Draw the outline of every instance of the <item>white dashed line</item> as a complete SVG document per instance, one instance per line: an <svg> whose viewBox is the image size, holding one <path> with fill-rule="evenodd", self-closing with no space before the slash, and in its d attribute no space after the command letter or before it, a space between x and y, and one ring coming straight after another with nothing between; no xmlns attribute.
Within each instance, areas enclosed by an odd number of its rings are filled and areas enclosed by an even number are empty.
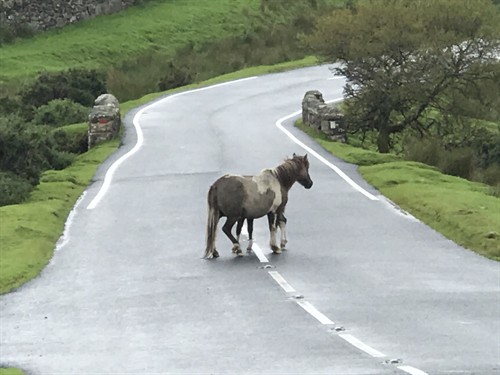
<svg viewBox="0 0 500 375"><path fill-rule="evenodd" d="M429 374L423 371L418 369L411 366L398 366L399 369L408 373L412 375L429 375Z"/></svg>
<svg viewBox="0 0 500 375"><path fill-rule="evenodd" d="M376 358L385 357L385 354L382 353L367 345L358 339L353 336L349 334L339 334L338 336L348 342L352 345L363 351L371 356Z"/></svg>
<svg viewBox="0 0 500 375"><path fill-rule="evenodd" d="M264 255L263 251L258 244L254 241L253 240L252 246L252 250L254 254L255 254L261 263L267 263L269 262L268 258ZM247 236L248 239L248 229L246 219L245 221L241 231L241 234Z"/></svg>
<svg viewBox="0 0 500 375"><path fill-rule="evenodd" d="M288 293L295 292L295 290L277 271L269 271L269 273L273 278L281 287L284 291Z"/></svg>
<svg viewBox="0 0 500 375"><path fill-rule="evenodd" d="M254 253L257 257L261 263L268 263L269 261L268 259L264 254L262 250L259 245L254 242L252 248L252 249Z"/></svg>
<svg viewBox="0 0 500 375"><path fill-rule="evenodd" d="M334 324L334 322L332 321L322 313L313 306L310 302L306 301L296 301L299 306L300 306L307 312L315 318L322 324Z"/></svg>
<svg viewBox="0 0 500 375"><path fill-rule="evenodd" d="M142 147L144 139L142 130L139 123L139 117L147 110L166 101L180 96L228 85L237 83L257 78L258 77L250 77L238 80L231 81L182 92L165 97L146 106L137 112L133 119L134 128L136 129L137 139L135 146L128 152L115 161L108 170L105 175L104 181L98 193L86 208L90 210L95 208L104 196L109 188L114 174L120 165L127 159L138 151Z"/></svg>

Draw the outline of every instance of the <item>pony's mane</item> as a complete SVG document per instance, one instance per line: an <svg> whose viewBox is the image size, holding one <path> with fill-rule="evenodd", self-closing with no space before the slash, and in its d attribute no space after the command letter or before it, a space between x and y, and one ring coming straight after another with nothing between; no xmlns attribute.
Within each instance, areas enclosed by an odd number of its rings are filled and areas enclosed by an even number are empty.
<svg viewBox="0 0 500 375"><path fill-rule="evenodd" d="M273 172L282 185L288 188L290 188L297 179L299 172L304 165L305 159L301 157L295 157L286 159L282 164L273 169Z"/></svg>

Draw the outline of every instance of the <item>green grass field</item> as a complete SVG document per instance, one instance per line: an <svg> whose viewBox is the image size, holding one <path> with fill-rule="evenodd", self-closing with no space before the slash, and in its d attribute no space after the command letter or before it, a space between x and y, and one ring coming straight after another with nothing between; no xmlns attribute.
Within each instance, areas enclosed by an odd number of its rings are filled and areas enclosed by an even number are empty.
<svg viewBox="0 0 500 375"><path fill-rule="evenodd" d="M0 375L25 375L25 372L19 369L15 368L0 368Z"/></svg>
<svg viewBox="0 0 500 375"><path fill-rule="evenodd" d="M145 7L132 7L116 14L98 17L59 29L40 33L29 39L19 41L1 47L0 72L0 85L7 82L32 77L41 70L56 71L78 67L97 68L108 67L147 51L153 50L171 56L176 50L189 44L199 45L205 42L243 33L250 19L245 14L258 10L260 0L228 0L206 1L176 0L178 1L154 2Z"/></svg>

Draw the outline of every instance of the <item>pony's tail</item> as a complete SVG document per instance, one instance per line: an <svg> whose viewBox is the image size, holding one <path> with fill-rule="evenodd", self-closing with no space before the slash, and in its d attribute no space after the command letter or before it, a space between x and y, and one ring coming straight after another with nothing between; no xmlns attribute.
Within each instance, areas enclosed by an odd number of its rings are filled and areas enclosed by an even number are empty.
<svg viewBox="0 0 500 375"><path fill-rule="evenodd" d="M208 198L208 213L206 235L206 248L204 258L210 259L219 256L215 249L216 233L217 227L219 219L219 211L217 203L216 188L213 184L209 189Z"/></svg>

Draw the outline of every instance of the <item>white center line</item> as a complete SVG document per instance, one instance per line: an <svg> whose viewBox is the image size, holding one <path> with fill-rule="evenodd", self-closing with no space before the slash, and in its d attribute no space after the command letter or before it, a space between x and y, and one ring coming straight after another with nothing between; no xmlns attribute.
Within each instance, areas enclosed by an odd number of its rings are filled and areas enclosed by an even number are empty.
<svg viewBox="0 0 500 375"><path fill-rule="evenodd" d="M275 271L269 271L269 273L273 278L281 287L284 291L288 293L295 292L295 289L283 278L279 272Z"/></svg>
<svg viewBox="0 0 500 375"><path fill-rule="evenodd" d="M398 366L398 368L412 375L429 375L429 374L423 371L418 369L411 366L406 366Z"/></svg>
<svg viewBox="0 0 500 375"><path fill-rule="evenodd" d="M269 261L267 257L264 254L262 250L258 244L254 242L252 246L252 249L254 253L258 258L261 263L268 263Z"/></svg>
<svg viewBox="0 0 500 375"><path fill-rule="evenodd" d="M334 324L334 322L332 321L326 316L314 307L310 302L306 301L296 301L302 308L319 321L320 323L325 324Z"/></svg>
<svg viewBox="0 0 500 375"><path fill-rule="evenodd" d="M353 336L349 334L339 334L338 336L340 337L354 346L375 358L385 357L385 354L382 353L372 348Z"/></svg>
<svg viewBox="0 0 500 375"><path fill-rule="evenodd" d="M268 258L264 255L263 251L258 244L254 241L253 240L252 246L252 250L254 253L258 258L261 263L267 263L269 262ZM241 234L247 236L247 238L249 237L247 223L246 219L245 221L241 231Z"/></svg>

